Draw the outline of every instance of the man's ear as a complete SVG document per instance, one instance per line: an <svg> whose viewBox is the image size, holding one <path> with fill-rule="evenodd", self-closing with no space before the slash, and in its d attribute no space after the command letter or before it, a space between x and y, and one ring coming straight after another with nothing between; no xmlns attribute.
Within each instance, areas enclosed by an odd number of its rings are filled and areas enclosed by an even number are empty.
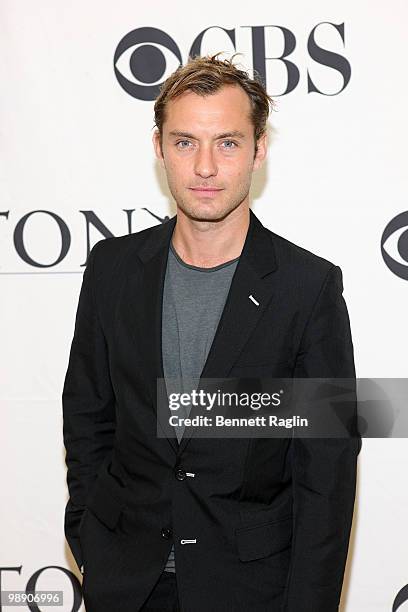
<svg viewBox="0 0 408 612"><path fill-rule="evenodd" d="M267 132L265 131L259 138L256 144L257 148L256 153L254 159L254 164L253 169L255 170L261 167L266 157L267 153Z"/></svg>
<svg viewBox="0 0 408 612"><path fill-rule="evenodd" d="M162 167L165 167L162 149L162 146L160 133L158 129L156 129L153 134L152 139L153 144L156 157L160 163Z"/></svg>

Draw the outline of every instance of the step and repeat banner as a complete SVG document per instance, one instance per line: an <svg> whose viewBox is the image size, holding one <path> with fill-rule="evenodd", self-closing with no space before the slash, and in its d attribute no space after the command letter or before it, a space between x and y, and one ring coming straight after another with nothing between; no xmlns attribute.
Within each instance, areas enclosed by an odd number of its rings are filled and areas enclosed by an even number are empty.
<svg viewBox="0 0 408 612"><path fill-rule="evenodd" d="M147 6L128 0L109 2L1 0L0 7L0 123L0 337L1 465L0 578L2 590L61 590L64 596L63 612L81 609L80 576L64 538L63 518L67 495L62 428L62 392L83 271L91 245L102 238L132 233L161 222L176 213L163 172L155 160L152 143L154 100L164 79L191 55L224 52L226 58L239 51L234 61L249 71L257 70L277 104L269 120L269 159L255 175L251 193L253 211L269 229L342 267L344 292L350 315L358 377L399 378L407 377L408 203L407 144L408 140L406 63L408 6L401 0L386 3L348 0L248 4L210 0L200 5L160 0ZM348 612L408 612L407 462L408 450L406 438L364 438L359 460L357 497L341 609ZM32 604L15 607L22 610L50 609Z"/></svg>

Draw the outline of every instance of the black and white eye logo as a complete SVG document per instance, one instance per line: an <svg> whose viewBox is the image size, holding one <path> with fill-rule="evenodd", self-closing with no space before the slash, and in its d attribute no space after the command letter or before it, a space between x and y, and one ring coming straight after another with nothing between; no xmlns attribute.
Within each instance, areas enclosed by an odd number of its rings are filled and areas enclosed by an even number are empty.
<svg viewBox="0 0 408 612"><path fill-rule="evenodd" d="M408 210L395 217L389 222L384 231L381 240L381 250L384 261L390 270L395 274L404 280L408 280Z"/></svg>
<svg viewBox="0 0 408 612"><path fill-rule="evenodd" d="M399 592L396 597L393 603L392 610L392 612L397 612L398 609L402 612L402 610L408 610L408 606L403 605L403 604L408 602L408 585L405 585Z"/></svg>
<svg viewBox="0 0 408 612"><path fill-rule="evenodd" d="M119 43L114 54L114 70L117 79L122 88L130 95L140 100L152 101L158 96L160 86L168 76L182 64L181 53L175 41L164 31L150 27L141 27L126 34Z"/></svg>

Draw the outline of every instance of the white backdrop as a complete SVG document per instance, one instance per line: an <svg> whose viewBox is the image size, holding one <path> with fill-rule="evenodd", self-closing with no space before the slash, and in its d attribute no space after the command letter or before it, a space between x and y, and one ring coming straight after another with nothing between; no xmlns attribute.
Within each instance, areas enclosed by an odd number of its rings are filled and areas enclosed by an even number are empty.
<svg viewBox="0 0 408 612"><path fill-rule="evenodd" d="M381 237L390 220L407 210L407 83L406 74L408 6L402 0L353 2L348 0L248 4L210 0L196 7L183 0L173 4L160 0L147 8L129 0L109 2L2 0L0 7L0 75L2 85L0 131L0 284L1 465L2 469L0 570L2 590L24 590L30 578L40 570L37 589L63 589L65 602L60 611L74 610L72 582L80 577L64 539L63 518L66 496L61 397L87 246L86 217L92 211L114 236L128 233L126 210L133 210L131 232L159 222L148 211L159 217L175 214L162 173L155 162L152 149L153 101L140 99L122 88L113 69L115 49L126 33L148 27L167 33L177 45L184 63L196 35L213 26L204 36L201 53L235 50L225 30L234 31L238 61L249 70L254 66L253 40L259 41L264 26L266 57L271 58L282 55L284 36L297 42L288 59L299 69L299 84L286 95L287 71L283 61L269 59L265 62L268 92L276 99L279 111L272 113L270 147L266 166L257 174L252 191L253 210L270 229L342 267L344 294L349 309L358 377L407 377L407 255L396 268L385 264L381 251ZM408 456L406 439L379 440L364 439L359 464L358 495L341 607L348 612L390 612L397 593L408 583L408 560L406 467ZM333 67L335 56L326 56L326 66L315 59L317 46L342 56L343 71L349 64L352 74L345 88L343 74ZM166 60L165 79L179 62L169 50L156 45ZM133 81L129 54L122 56L116 69ZM91 223L90 244L104 237ZM408 253L406 232L399 242L400 256ZM321 93L308 91L308 74ZM64 244L67 252L59 263L55 263ZM138 65L143 73L143 50ZM408 611L408 602L397 608Z"/></svg>

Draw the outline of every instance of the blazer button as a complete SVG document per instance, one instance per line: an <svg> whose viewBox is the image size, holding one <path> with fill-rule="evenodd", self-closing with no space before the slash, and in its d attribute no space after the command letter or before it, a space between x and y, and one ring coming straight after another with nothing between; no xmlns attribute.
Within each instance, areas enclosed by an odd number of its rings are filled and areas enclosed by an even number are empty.
<svg viewBox="0 0 408 612"><path fill-rule="evenodd" d="M181 481L185 480L186 476L186 472L182 468L178 468L175 473L176 479L180 481Z"/></svg>
<svg viewBox="0 0 408 612"><path fill-rule="evenodd" d="M161 533L162 537L166 539L168 539L172 536L172 532L170 528L162 528Z"/></svg>

